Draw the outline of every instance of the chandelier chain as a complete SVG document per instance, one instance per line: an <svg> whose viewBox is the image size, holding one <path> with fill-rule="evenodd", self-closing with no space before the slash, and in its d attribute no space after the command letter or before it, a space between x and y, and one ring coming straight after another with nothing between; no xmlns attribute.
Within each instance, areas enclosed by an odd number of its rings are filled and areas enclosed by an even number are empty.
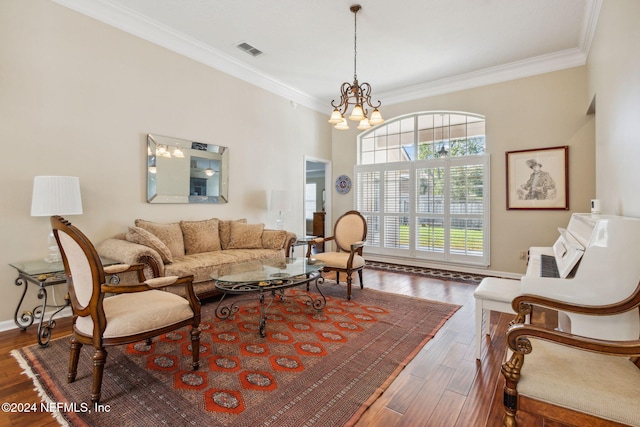
<svg viewBox="0 0 640 427"><path fill-rule="evenodd" d="M354 13L354 80L357 80L357 9Z"/></svg>

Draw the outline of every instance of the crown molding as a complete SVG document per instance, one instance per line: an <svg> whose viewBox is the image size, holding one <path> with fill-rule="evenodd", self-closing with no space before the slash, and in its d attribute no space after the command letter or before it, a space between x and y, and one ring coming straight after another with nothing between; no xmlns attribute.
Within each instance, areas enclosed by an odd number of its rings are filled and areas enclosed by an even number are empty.
<svg viewBox="0 0 640 427"><path fill-rule="evenodd" d="M103 0L51 0L56 3L157 45L247 82L299 104L324 113L328 108L323 102L280 82L274 78L244 64L234 58L208 46L199 41L150 19L128 8Z"/></svg>
<svg viewBox="0 0 640 427"><path fill-rule="evenodd" d="M384 99L385 105L389 105L474 88L537 75L584 65L586 61L586 55L578 48L568 50L540 56L495 67L488 68L478 71L442 79L387 92L378 93L377 98Z"/></svg>
<svg viewBox="0 0 640 427"><path fill-rule="evenodd" d="M311 96L249 66L184 34L151 20L132 10L105 0L51 0L56 3L201 63L316 111L326 113L329 109L325 101ZM477 71L378 94L379 99L384 99L385 105L389 105L507 81L584 65L586 61L595 30L602 0L588 0L579 47L554 53Z"/></svg>
<svg viewBox="0 0 640 427"><path fill-rule="evenodd" d="M587 6L585 11L585 15L583 19L583 27L581 33L581 39L579 47L586 56L588 56L595 32L603 0L587 0Z"/></svg>

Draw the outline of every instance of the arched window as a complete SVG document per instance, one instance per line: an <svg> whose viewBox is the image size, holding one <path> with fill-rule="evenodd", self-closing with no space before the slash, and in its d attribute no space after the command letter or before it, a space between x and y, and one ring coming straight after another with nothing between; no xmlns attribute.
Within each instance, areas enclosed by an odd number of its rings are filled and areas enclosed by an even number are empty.
<svg viewBox="0 0 640 427"><path fill-rule="evenodd" d="M354 167L356 207L368 220L367 253L385 256L413 258L442 262L489 266L489 157L485 152L485 120L483 116L469 113L437 111L416 113L395 118L358 136L358 164Z"/></svg>

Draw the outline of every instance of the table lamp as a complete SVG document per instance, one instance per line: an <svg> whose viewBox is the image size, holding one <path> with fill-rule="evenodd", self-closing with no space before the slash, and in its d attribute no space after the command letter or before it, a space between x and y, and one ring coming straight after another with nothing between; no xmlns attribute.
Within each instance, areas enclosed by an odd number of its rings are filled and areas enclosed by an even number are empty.
<svg viewBox="0 0 640 427"><path fill-rule="evenodd" d="M31 210L31 216L75 215L83 213L79 181L79 177L59 176L36 176L34 179ZM48 242L49 253L45 261L51 263L61 261L60 253L52 231L50 231Z"/></svg>
<svg viewBox="0 0 640 427"><path fill-rule="evenodd" d="M291 203L288 191L284 190L275 190L271 192L270 209L273 211L279 211L276 220L276 230L282 230L284 226L284 218L285 220L284 212L291 210Z"/></svg>

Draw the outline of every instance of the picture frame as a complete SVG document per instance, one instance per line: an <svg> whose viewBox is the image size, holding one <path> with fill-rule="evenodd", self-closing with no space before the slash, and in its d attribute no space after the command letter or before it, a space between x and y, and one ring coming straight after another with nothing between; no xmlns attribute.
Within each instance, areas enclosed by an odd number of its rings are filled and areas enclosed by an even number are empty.
<svg viewBox="0 0 640 427"><path fill-rule="evenodd" d="M568 147L568 146L553 147L506 152L506 179L507 189L506 206L507 210L569 210L569 205Z"/></svg>

